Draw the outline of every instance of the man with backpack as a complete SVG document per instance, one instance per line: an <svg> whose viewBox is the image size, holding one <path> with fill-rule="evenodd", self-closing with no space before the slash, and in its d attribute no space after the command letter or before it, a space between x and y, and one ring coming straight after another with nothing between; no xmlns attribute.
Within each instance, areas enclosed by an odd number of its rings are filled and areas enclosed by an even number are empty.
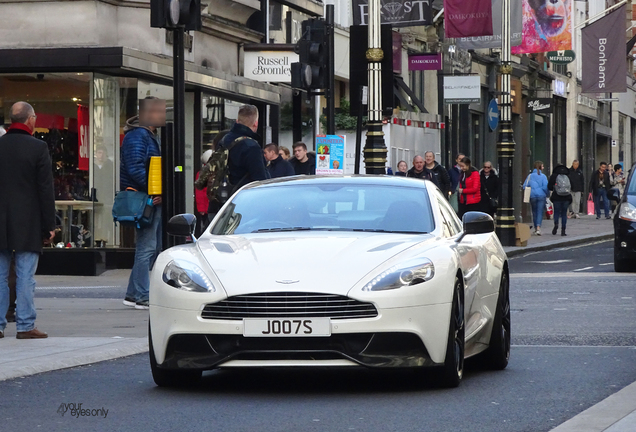
<svg viewBox="0 0 636 432"><path fill-rule="evenodd" d="M559 223L559 219L561 219L561 235L566 237L567 211L569 206L572 201L571 188L571 184L569 176L570 170L564 165L560 164L555 167L551 176L548 182L548 189L552 191L551 198L554 208L554 227L552 231L553 236L557 234Z"/></svg>
<svg viewBox="0 0 636 432"><path fill-rule="evenodd" d="M256 133L258 126L259 114L257 108L252 105L244 105L239 108L237 121L228 133L219 141L218 146L202 170L195 184L198 189L202 189L206 187L210 204L209 212L211 218L236 190L249 183L270 178L265 166L263 151L257 140L261 138Z"/></svg>

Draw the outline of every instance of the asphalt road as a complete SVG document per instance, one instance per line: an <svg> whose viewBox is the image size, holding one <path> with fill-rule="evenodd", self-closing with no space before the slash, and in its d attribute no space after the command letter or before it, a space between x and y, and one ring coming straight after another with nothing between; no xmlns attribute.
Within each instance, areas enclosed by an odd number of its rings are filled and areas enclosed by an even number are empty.
<svg viewBox="0 0 636 432"><path fill-rule="evenodd" d="M0 382L0 422L2 429L18 431L117 430L143 431L152 430L273 431L471 431L540 432L549 430L636 380L636 275L605 272L610 243L572 248L511 259L511 295L514 344L509 368L500 372L483 371L475 362L469 362L464 380L459 388L450 390L436 388L408 372L382 372L352 369L334 370L225 370L206 373L199 387L185 390L161 389L153 385L146 354L8 381ZM69 409L63 416L58 412L61 404L82 403L82 409L107 409L108 415L75 418ZM53 290L58 296L97 293L100 288ZM530 262L547 261L555 255L573 261L549 265ZM574 272L570 271L589 266L593 268Z"/></svg>

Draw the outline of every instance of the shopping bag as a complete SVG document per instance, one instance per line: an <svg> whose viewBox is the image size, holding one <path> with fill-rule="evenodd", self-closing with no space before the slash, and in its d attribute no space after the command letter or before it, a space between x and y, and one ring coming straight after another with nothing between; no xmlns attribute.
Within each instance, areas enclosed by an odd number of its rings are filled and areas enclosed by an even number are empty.
<svg viewBox="0 0 636 432"><path fill-rule="evenodd" d="M531 188L529 185L530 174L526 179L523 184L523 191L524 193L523 198L523 202L526 203L530 203L531 193Z"/></svg>
<svg viewBox="0 0 636 432"><path fill-rule="evenodd" d="M552 216L554 212L553 204L549 198L546 198L546 213L548 216Z"/></svg>
<svg viewBox="0 0 636 432"><path fill-rule="evenodd" d="M529 203L530 202L531 192L531 187L529 186L527 186L524 190L523 202L525 203Z"/></svg>
<svg viewBox="0 0 636 432"><path fill-rule="evenodd" d="M591 192L588 197L587 204L587 214L589 215L593 215L595 214L595 210L593 198Z"/></svg>

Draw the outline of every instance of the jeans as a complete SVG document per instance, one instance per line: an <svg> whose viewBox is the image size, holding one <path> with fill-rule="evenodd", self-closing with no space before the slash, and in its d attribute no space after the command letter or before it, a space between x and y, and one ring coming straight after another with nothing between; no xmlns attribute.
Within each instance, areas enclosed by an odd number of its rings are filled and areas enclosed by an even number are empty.
<svg viewBox="0 0 636 432"><path fill-rule="evenodd" d="M162 234L161 211L161 205L154 206L154 212L151 224L146 227L136 229L136 247L134 263L130 277L126 294L126 298L139 302L148 301L149 297L150 271L158 255L162 250Z"/></svg>
<svg viewBox="0 0 636 432"><path fill-rule="evenodd" d="M571 193L572 197L572 202L570 206L570 210L573 214L577 215L580 213L581 197L582 193L580 192L573 192Z"/></svg>
<svg viewBox="0 0 636 432"><path fill-rule="evenodd" d="M530 198L530 202L532 210L533 223L535 228L541 226L545 209L546 202L546 198Z"/></svg>
<svg viewBox="0 0 636 432"><path fill-rule="evenodd" d="M594 195L594 199L595 211L598 219L601 215L600 201L602 198L605 215L605 217L609 217L609 201L606 188L599 188Z"/></svg>
<svg viewBox="0 0 636 432"><path fill-rule="evenodd" d="M36 312L34 301L34 295L36 283L34 277L37 267L39 259L39 253L35 252L15 252L16 288L16 326L17 332L26 332L35 329ZM12 256L12 252L8 250L2 250L0 253L0 331L4 331L7 324L6 315L9 305L9 291L8 280Z"/></svg>
<svg viewBox="0 0 636 432"><path fill-rule="evenodd" d="M554 215L554 223L557 228L559 224L559 219L561 219L561 226L563 231L565 230L567 222L567 210L570 203L567 201L553 201Z"/></svg>

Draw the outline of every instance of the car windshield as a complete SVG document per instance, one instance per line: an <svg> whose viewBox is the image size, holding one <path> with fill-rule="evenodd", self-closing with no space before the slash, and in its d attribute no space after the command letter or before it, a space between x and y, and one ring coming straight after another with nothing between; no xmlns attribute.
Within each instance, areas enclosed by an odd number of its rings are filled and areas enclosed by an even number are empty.
<svg viewBox="0 0 636 432"><path fill-rule="evenodd" d="M376 185L318 184L299 183L249 189L240 192L225 209L220 218L211 229L213 234L222 235L294 231L349 231L427 234L434 229L434 219L426 190L422 188L394 187Z"/></svg>

